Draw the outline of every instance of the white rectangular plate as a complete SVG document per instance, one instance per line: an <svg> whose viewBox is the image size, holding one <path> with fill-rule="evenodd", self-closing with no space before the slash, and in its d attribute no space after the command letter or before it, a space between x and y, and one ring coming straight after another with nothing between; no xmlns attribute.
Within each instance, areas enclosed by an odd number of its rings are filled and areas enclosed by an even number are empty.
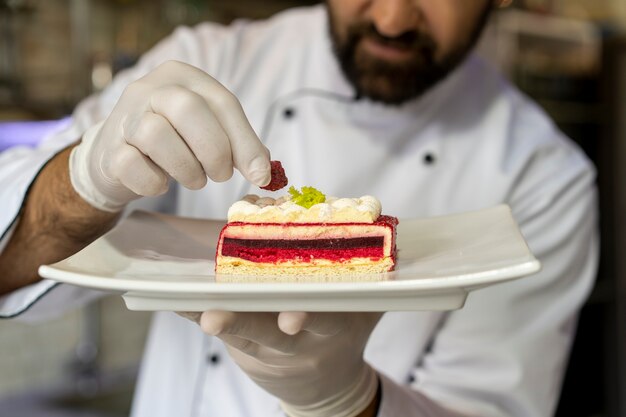
<svg viewBox="0 0 626 417"><path fill-rule="evenodd" d="M503 205L478 211L438 217L401 220L398 229L398 257L397 270L380 276L381 281L371 282L346 282L308 283L221 283L215 281L214 264L217 239L224 221L192 219L141 211L133 212L113 229L81 251L58 263L40 266L39 272L42 277L80 286L123 293L128 309L135 310L203 311L209 309L221 309L234 311L373 311L416 310L448 310L461 308L470 291L537 272L541 266L528 249L508 206Z"/></svg>

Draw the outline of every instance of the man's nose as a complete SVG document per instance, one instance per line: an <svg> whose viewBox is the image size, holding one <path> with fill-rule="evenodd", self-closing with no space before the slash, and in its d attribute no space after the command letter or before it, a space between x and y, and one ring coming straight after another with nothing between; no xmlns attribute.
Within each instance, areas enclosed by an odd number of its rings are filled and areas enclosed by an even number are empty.
<svg viewBox="0 0 626 417"><path fill-rule="evenodd" d="M373 0L370 10L371 19L379 33L388 37L396 37L408 31L414 31L420 24L420 17L419 2L416 0Z"/></svg>

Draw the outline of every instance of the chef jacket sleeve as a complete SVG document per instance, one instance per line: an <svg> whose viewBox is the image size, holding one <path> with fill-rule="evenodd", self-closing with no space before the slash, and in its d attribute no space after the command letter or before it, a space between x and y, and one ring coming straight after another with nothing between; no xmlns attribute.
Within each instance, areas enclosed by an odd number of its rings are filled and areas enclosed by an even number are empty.
<svg viewBox="0 0 626 417"><path fill-rule="evenodd" d="M71 126L60 131L53 132L45 138L37 148L32 148L19 146L11 148L0 153L0 199L3 203L0 213L0 250L3 250L11 237L19 218L20 211L31 184L45 164L60 150L80 138L79 123L73 122ZM0 298L0 318L9 318L16 317L28 310L34 303L45 295L51 293L57 284L49 280L43 280L36 283L17 290ZM64 291L59 288L53 292L64 297ZM64 306L69 304L59 301L58 306ZM29 319L33 320L37 318L35 314ZM71 292L76 293L76 289L71 289ZM83 119L88 118L82 115ZM83 297L73 297L77 299Z"/></svg>
<svg viewBox="0 0 626 417"><path fill-rule="evenodd" d="M19 146L8 149L0 154L0 199L2 206L0 213L0 251L5 247L19 218L20 211L30 186L45 164L58 152L80 139L82 135L89 127L106 118L128 84L138 79L165 61L172 60L182 61L201 68L210 73L218 71L219 55L225 53L220 46L231 30L221 25L206 23L193 28L181 27L143 56L135 66L119 73L110 85L101 93L90 96L78 105L72 115L72 121L69 126L49 134L34 148ZM61 285L49 280L43 280L0 297L0 318L11 318L20 316L23 320L36 320L42 317L51 318L69 308L81 305L97 296L98 292L90 291L67 285ZM157 197L152 207L165 206L172 207L171 203L159 202ZM170 193L162 198L172 198Z"/></svg>
<svg viewBox="0 0 626 417"><path fill-rule="evenodd" d="M595 171L579 150L560 138L530 155L520 169L508 201L532 252L542 262L542 270L534 275L470 293L464 309L447 314L432 342L430 348L411 372L412 382L407 386L401 386L383 376L380 417L407 416L456 416L456 412L471 416L492 417L549 417L554 413L567 363L569 351L575 332L578 312L592 288L597 268L598 244Z"/></svg>

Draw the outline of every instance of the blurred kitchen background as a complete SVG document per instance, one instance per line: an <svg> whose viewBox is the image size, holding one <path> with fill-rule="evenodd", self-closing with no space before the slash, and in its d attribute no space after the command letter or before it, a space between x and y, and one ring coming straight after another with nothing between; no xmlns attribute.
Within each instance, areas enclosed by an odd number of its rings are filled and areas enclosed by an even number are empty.
<svg viewBox="0 0 626 417"><path fill-rule="evenodd" d="M561 417L625 417L626 409L626 0L519 0L494 14L479 50L523 90L539 102L567 134L581 145L598 166L602 216L603 248L601 267L596 287L581 316L580 326L557 415ZM299 0L0 0L0 150L15 143L34 143L50 125L41 121L58 120L68 115L80 99L105 87L117 71L134 63L139 56L178 25L210 20L226 23L238 17L263 18L290 6L316 3ZM81 310L39 325L0 321L0 417L53 416L127 417L134 381L150 319L149 314L126 311L120 297L108 297Z"/></svg>

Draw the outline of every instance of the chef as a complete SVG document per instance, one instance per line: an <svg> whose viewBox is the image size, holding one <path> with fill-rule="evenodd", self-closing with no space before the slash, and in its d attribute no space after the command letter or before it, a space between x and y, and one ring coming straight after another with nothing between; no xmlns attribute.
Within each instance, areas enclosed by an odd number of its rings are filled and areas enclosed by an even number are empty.
<svg viewBox="0 0 626 417"><path fill-rule="evenodd" d="M140 207L200 218L223 218L232 202L270 182L269 158L282 161L292 185L311 185L335 196L377 195L386 213L402 218L434 216L509 204L525 238L544 268L536 275L473 292L463 309L451 312L339 313L236 313L212 311L196 314L155 313L131 413L136 417L205 416L234 417L299 416L482 416L549 417L555 410L578 313L593 284L597 261L595 170L580 150L556 128L543 112L471 51L488 17L500 0L328 0L326 4L286 11L262 22L238 21L228 26L206 23L193 28L180 28L142 57L137 65L119 74L103 93L86 99L75 110L71 127L51 134L37 149L14 148L0 154L0 295L0 316L8 319L47 317L96 297L96 293L38 278L36 267L68 257L111 228L126 209Z"/></svg>

